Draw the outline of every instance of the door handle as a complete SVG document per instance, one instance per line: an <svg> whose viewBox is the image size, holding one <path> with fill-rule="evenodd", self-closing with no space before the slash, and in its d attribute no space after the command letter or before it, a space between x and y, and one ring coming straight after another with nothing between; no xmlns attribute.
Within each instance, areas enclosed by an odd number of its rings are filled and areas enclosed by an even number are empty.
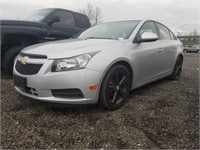
<svg viewBox="0 0 200 150"><path fill-rule="evenodd" d="M160 47L157 51L158 53L163 52L163 49L161 48Z"/></svg>

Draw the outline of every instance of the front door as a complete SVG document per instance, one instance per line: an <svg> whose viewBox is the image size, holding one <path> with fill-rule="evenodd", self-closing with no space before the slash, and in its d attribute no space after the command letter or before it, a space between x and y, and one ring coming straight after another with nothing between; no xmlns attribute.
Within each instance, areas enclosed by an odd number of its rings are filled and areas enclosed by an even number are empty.
<svg viewBox="0 0 200 150"><path fill-rule="evenodd" d="M135 71L134 73L135 85L143 84L142 83L147 81L155 77L158 69L156 65L156 60L157 54L159 50L160 46L158 43L158 41L155 41L151 42L145 42L133 44L132 50L137 51L134 55L136 55L134 58L136 61L133 60L133 63L137 63L132 65L136 67L134 69ZM139 31L137 35L138 36L142 36L140 35L144 32L152 32L158 35L156 27L154 22L150 21L147 22L146 21Z"/></svg>

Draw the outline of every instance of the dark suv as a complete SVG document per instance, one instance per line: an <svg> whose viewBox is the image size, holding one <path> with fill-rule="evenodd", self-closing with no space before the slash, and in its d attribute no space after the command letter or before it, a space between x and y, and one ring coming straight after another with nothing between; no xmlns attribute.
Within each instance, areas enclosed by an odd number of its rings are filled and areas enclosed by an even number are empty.
<svg viewBox="0 0 200 150"><path fill-rule="evenodd" d="M55 40L66 39L71 37L77 33L83 31L91 26L89 19L86 15L71 11L62 9L49 8L47 9L42 9L37 11L22 21L10 20L2 20L1 23L1 63L4 70L12 74L13 62L14 59L21 50L25 47L38 43Z"/></svg>

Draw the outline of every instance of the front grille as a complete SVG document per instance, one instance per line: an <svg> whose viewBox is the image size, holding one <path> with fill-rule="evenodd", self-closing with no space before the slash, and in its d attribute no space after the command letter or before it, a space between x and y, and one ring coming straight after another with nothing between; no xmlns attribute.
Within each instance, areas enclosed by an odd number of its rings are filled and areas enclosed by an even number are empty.
<svg viewBox="0 0 200 150"><path fill-rule="evenodd" d="M33 75L38 73L41 68L43 64L23 64L17 60L15 68L20 74L27 75Z"/></svg>
<svg viewBox="0 0 200 150"><path fill-rule="evenodd" d="M79 90L81 89L58 89L54 90L50 90L52 91L52 95L55 97L64 98L84 98L83 93Z"/></svg>
<svg viewBox="0 0 200 150"><path fill-rule="evenodd" d="M23 57L24 56L30 57L28 58L39 59L47 59L47 56L45 55L31 54L25 53L21 53L19 54Z"/></svg>

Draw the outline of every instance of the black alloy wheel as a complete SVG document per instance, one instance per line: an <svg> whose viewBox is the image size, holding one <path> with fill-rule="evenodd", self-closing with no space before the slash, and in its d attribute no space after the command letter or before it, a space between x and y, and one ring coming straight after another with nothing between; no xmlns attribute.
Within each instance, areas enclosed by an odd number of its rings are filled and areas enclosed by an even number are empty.
<svg viewBox="0 0 200 150"><path fill-rule="evenodd" d="M183 60L181 57L178 57L175 65L173 71L172 75L169 77L173 80L178 80L180 78L182 70L182 66Z"/></svg>
<svg viewBox="0 0 200 150"><path fill-rule="evenodd" d="M126 101L130 91L131 87L131 75L129 71L125 66L121 65L116 65L110 69L106 75L102 84L102 85L100 93L100 103L103 108L110 110L115 110L123 106Z"/></svg>

